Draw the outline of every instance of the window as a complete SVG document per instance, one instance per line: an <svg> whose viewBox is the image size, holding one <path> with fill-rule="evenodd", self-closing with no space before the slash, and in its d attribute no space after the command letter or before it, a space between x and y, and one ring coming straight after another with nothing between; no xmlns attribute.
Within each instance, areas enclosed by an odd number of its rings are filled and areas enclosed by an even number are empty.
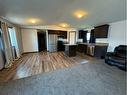
<svg viewBox="0 0 127 95"><path fill-rule="evenodd" d="M8 28L9 36L11 44L12 54L14 59L17 58L19 52L18 51L18 47L16 35L14 28Z"/></svg>
<svg viewBox="0 0 127 95"><path fill-rule="evenodd" d="M87 42L89 42L90 38L90 32L87 32Z"/></svg>

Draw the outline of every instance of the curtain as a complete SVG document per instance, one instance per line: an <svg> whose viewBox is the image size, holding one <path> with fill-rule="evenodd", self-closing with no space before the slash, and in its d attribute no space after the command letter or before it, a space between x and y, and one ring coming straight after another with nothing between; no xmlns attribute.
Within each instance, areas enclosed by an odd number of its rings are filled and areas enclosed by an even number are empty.
<svg viewBox="0 0 127 95"><path fill-rule="evenodd" d="M4 68L6 62L5 53L3 40L1 28L0 29L0 70Z"/></svg>
<svg viewBox="0 0 127 95"><path fill-rule="evenodd" d="M5 51L6 62L5 67L11 66L13 61L13 57L12 52L11 44L8 31L8 25L6 23L2 23L1 25L2 33L3 31L2 35L3 33L3 38Z"/></svg>
<svg viewBox="0 0 127 95"><path fill-rule="evenodd" d="M21 34L20 33L20 29L17 27L12 28L14 29L16 40L16 49L17 57L19 58L21 54L20 49L21 46L19 45L21 44L20 40L20 36Z"/></svg>

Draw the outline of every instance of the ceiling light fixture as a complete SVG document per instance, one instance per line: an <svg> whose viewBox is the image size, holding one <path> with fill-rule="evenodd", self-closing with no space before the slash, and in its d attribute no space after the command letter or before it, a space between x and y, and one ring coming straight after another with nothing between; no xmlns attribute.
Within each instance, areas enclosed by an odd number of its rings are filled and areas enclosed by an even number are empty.
<svg viewBox="0 0 127 95"><path fill-rule="evenodd" d="M32 22L33 24L37 22L35 20L31 20L31 24Z"/></svg>
<svg viewBox="0 0 127 95"><path fill-rule="evenodd" d="M74 16L80 19L87 15L88 15L88 13L84 11L79 10L75 12L74 11Z"/></svg>
<svg viewBox="0 0 127 95"><path fill-rule="evenodd" d="M31 18L27 20L27 23L32 24L36 24L40 23L41 20L40 20L36 18Z"/></svg>
<svg viewBox="0 0 127 95"><path fill-rule="evenodd" d="M65 28L70 26L66 23L62 23L60 24L58 25Z"/></svg>

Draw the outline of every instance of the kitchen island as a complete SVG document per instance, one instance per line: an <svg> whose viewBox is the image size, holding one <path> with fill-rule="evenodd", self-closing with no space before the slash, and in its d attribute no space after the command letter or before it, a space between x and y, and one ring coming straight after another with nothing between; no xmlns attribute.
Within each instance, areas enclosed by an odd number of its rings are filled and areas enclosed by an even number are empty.
<svg viewBox="0 0 127 95"><path fill-rule="evenodd" d="M73 57L76 56L76 52L77 44L64 44L65 46L65 54L69 56L69 57Z"/></svg>

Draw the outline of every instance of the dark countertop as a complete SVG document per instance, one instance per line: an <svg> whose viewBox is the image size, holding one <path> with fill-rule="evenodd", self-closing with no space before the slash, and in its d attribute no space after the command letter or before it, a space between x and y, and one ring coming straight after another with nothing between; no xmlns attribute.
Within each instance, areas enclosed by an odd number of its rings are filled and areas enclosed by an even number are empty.
<svg viewBox="0 0 127 95"><path fill-rule="evenodd" d="M75 46L79 44L87 45L92 46L108 46L110 44L106 43L79 43L75 44L63 44L66 46Z"/></svg>
<svg viewBox="0 0 127 95"><path fill-rule="evenodd" d="M88 45L95 46L108 46L110 44L106 43L77 43L80 44Z"/></svg>

